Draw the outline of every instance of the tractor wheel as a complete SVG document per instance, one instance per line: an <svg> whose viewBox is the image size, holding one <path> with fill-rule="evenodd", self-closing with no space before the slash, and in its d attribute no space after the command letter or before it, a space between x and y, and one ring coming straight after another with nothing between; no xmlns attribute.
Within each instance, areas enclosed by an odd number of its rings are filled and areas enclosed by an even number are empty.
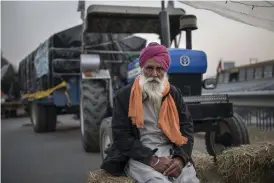
<svg viewBox="0 0 274 183"><path fill-rule="evenodd" d="M219 130L217 131L207 131L205 137L206 148L208 153L213 156L215 156L223 152L226 148L238 146L245 144L249 144L250 143L249 138L248 131L246 126L242 119L236 114L234 114L234 116L230 118L221 120L217 122L219 127L218 126Z"/></svg>
<svg viewBox="0 0 274 183"><path fill-rule="evenodd" d="M113 118L109 117L111 118L106 118L102 121L100 129L100 153L102 160L105 159L105 158L107 154L106 152L107 148L109 148L113 141L112 136L111 123L111 119Z"/></svg>
<svg viewBox="0 0 274 183"><path fill-rule="evenodd" d="M81 111L81 115L80 119L81 123L81 128L82 140L84 148L86 152L98 152L100 151L100 147L99 136L100 125L102 121L106 115L108 110L108 93L106 89L106 86L105 81L99 80L83 80L82 87Z"/></svg>
<svg viewBox="0 0 274 183"><path fill-rule="evenodd" d="M57 120L56 111L54 106L46 106L39 104L38 104L35 102L34 101L31 105L31 113L30 115L33 128L36 133L51 132L56 130L56 124Z"/></svg>

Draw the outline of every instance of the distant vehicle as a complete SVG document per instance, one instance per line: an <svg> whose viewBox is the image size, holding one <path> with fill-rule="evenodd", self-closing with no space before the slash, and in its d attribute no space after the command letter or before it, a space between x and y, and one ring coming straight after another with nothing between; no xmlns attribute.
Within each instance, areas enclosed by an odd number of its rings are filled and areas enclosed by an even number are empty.
<svg viewBox="0 0 274 183"><path fill-rule="evenodd" d="M22 104L20 97L19 87L18 82L18 77L16 72L12 65L12 64L9 63L7 59L5 59L2 55L1 60L1 116L4 116L8 118L11 117L16 117L17 115L17 110L24 107Z"/></svg>

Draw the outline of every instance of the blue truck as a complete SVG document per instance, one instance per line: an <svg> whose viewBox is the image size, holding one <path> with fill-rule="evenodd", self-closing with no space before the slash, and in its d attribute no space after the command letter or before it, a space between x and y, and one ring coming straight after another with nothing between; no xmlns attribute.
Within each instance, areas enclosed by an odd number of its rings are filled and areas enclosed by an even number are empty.
<svg viewBox="0 0 274 183"><path fill-rule="evenodd" d="M138 63L139 51L146 46L147 41L131 34L138 33L152 33L160 35L161 43L168 47L171 58L171 66L168 73L171 84L177 86L182 92L193 118L195 132L206 132L205 136L207 151L214 156L228 147L249 143L248 133L245 125L241 119L233 114L233 105L228 99L228 95L202 95L202 88L209 89L208 80L203 80L203 75L207 69L207 56L203 51L192 49L191 32L197 29L196 19L195 15L187 15L184 10L170 5L165 9L149 7L112 6L104 5L91 5L86 10L84 1L80 1L78 9L81 13L83 23L78 26L54 35L20 63L21 80L22 88L22 97L30 112L30 116L35 132L47 132L56 130L56 115L63 113L73 113L79 115L81 130L81 141L86 152L101 152L101 157L105 158L105 151L112 142L111 119L113 107L113 98L117 90L133 81L140 71ZM176 37L184 31L186 36L186 49L179 48ZM176 48L170 48L170 40L175 42Z"/></svg>

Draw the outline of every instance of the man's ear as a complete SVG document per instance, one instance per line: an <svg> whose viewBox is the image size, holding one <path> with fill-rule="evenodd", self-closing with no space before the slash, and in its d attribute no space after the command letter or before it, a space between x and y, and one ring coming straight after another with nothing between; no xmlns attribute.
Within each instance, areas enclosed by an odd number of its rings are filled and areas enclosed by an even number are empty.
<svg viewBox="0 0 274 183"><path fill-rule="evenodd" d="M142 68L140 67L141 70L140 73L142 76L144 73L144 68Z"/></svg>

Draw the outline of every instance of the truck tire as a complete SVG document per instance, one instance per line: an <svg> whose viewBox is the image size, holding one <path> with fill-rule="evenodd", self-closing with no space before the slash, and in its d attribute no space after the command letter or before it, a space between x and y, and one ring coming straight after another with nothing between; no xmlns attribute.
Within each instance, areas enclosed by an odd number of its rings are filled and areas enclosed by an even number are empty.
<svg viewBox="0 0 274 183"><path fill-rule="evenodd" d="M110 146L113 142L111 126L111 122L112 118L110 116L109 118L105 118L102 122L100 128L100 151L101 159L103 160L106 156L106 152L107 148L111 147Z"/></svg>
<svg viewBox="0 0 274 183"><path fill-rule="evenodd" d="M17 110L5 110L4 113L6 118L13 118L17 117Z"/></svg>
<svg viewBox="0 0 274 183"><path fill-rule="evenodd" d="M13 110L11 110L10 113L10 117L14 118L17 117L17 110L15 109Z"/></svg>
<svg viewBox="0 0 274 183"><path fill-rule="evenodd" d="M105 81L101 80L83 80L82 87L82 94L81 111L81 115L80 119L81 123L81 130L83 146L86 152L99 152L100 150L100 146L99 135L100 125L102 121L105 117L107 113L108 109L108 93L106 89L106 86Z"/></svg>
<svg viewBox="0 0 274 183"><path fill-rule="evenodd" d="M52 132L56 131L57 119L57 110L55 106L47 106L48 119L47 124L47 132Z"/></svg>
<svg viewBox="0 0 274 183"><path fill-rule="evenodd" d="M47 132L51 132L56 130L56 124L57 120L56 111L54 106L47 106L39 104L38 104L35 102L34 101L31 105L31 111L30 117L31 115L31 121L33 126L34 132L39 133Z"/></svg>
<svg viewBox="0 0 274 183"><path fill-rule="evenodd" d="M236 114L234 114L234 116L230 118L221 120L217 122L219 124L220 128L220 133L218 136L215 131L207 131L205 135L205 142L207 151L211 156L215 156L219 154L224 150L227 148L232 147L239 146L245 144L249 144L250 142L247 128L243 120Z"/></svg>

